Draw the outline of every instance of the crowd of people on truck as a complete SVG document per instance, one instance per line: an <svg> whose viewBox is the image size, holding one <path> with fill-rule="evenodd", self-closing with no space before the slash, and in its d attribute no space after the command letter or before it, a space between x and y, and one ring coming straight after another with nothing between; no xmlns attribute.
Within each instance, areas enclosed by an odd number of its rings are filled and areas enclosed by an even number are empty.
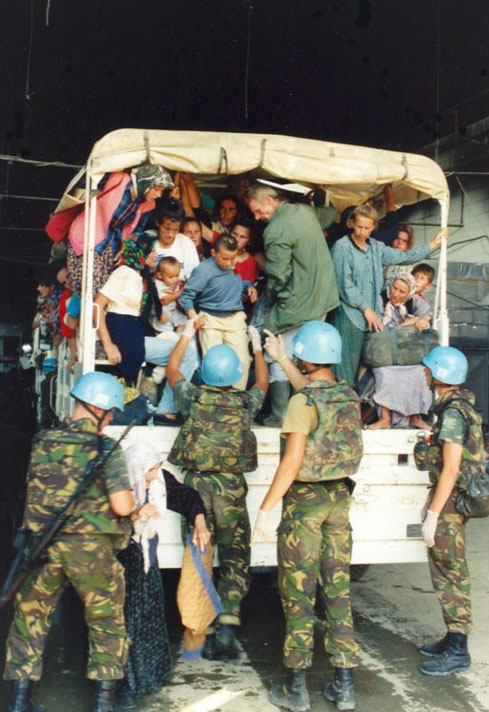
<svg viewBox="0 0 489 712"><path fill-rule="evenodd" d="M340 710L355 709L353 671L360 660L350 606L351 531L348 508L363 453L361 402L357 392L363 376L362 351L371 335L396 329L424 333L434 314L423 293L433 284L434 270L422 261L444 238L441 230L428 245L412 249L409 229L402 226L394 236L385 229L383 243L376 212L369 204L354 207L345 218L346 233L332 240L332 211L282 199L273 185L236 183L242 194L226 194L218 203L217 220L210 220L190 174L172 177L158 166L143 166L129 174L107 176L99 197L114 212L100 220L94 319L108 364L120 380L100 370L80 377L71 392L76 404L71 419L37 436L29 466L24 526L38 533L75 489L89 463L111 445L102 430L124 406L125 388L134 384L142 367L148 380L162 366L166 380L155 409L154 424L181 425L167 459L185 473L181 484L163 466L161 453L144 443L116 449L101 473L80 494L53 546L19 591L8 640L5 677L13 682L9 712L45 712L32 698L33 683L41 678L44 641L65 581L69 580L83 601L89 633L87 677L97 682L93 712L118 712L135 706L140 695L160 688L172 671L161 580L157 567L158 524L168 508L183 515L184 563L178 601L185 627L183 659L233 660L239 656L237 630L241 620L241 603L249 587L250 546L271 539L270 512L283 500L278 536L278 582L286 624L283 660L287 676L273 685L268 697L275 706L297 712L311 709L305 675L312 662L316 588L319 583L326 608L324 644L335 671L322 692ZM467 360L456 348L436 346L416 363L372 368L379 417L372 429L408 424L430 430L424 416L433 411L437 417L419 469L429 469L432 485L421 515L423 537L429 549L430 570L448 632L439 642L422 646L421 653L431 659L420 666L423 673L441 677L470 667L467 639L471 623L469 582L465 554L465 518L457 509L457 494L475 469L484 466L482 431L472 394L461 386L467 376ZM39 283L40 302L34 326L72 339L71 365L75 362L80 290L70 269L81 253L74 248L79 215L59 229L69 235L68 263L51 265L51 278ZM280 426L281 459L252 529L248 515L246 474L258 467L257 441L251 425L260 413L263 424ZM212 584L213 550L220 561L217 587ZM259 241L251 217L265 225ZM268 414L262 415L267 390L271 393Z"/></svg>
<svg viewBox="0 0 489 712"><path fill-rule="evenodd" d="M433 309L423 294L433 284L434 272L430 266L420 262L441 245L442 230L428 244L413 248L413 229L399 222L390 185L383 188L386 216L379 224L377 210L368 202L345 210L338 224L334 207L313 204L318 195L323 201L326 193L318 188L300 200L265 182L251 184L247 175L231 182L235 192L227 191L215 202L215 218L208 210L209 196L200 194L190 173L176 173L173 177L160 165L144 164L131 171L108 174L101 180L97 201L93 292L100 353L131 386L144 363L144 377L138 381L144 395L152 399L154 424L176 424L178 417L169 388L161 384L170 351L188 318L198 312L206 319L197 339L195 358L182 365L189 379L208 349L218 343L228 344L237 351L244 370L239 388L245 389L249 379L250 357L245 326L256 325L264 339L264 328L282 336L289 354L294 335L302 324L313 319L334 323L348 347L334 374L361 392L358 379L363 375L362 354L366 333L415 324L419 332L430 328ZM64 335L70 348L70 369L76 359L76 339L72 326L76 318L58 314L59 279L67 283L61 305L72 291L77 307L81 291L84 210L55 212L46 229L51 238L66 243L66 264L55 262L48 266L54 294L43 298L52 315L43 317L40 305L35 321L56 334L56 345ZM408 425L427 428L428 397L410 399L409 372L394 372L405 381L403 390L386 393L390 386L381 380L387 371L374 373L378 387L370 400L376 405L377 423L368 422L373 429ZM266 426L281 426L291 388L279 364L269 360L270 390L265 408L256 418ZM393 304L384 298L402 264L402 273L418 274L416 293L395 296L404 319L388 319ZM385 409L396 413L391 419Z"/></svg>

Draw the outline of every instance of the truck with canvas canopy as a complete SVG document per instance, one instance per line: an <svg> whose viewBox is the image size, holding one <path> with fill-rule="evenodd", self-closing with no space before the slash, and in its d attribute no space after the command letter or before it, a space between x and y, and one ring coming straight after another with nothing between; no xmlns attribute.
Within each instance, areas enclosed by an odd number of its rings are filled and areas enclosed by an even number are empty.
<svg viewBox="0 0 489 712"><path fill-rule="evenodd" d="M105 174L136 167L146 162L160 165L170 172L191 172L198 185L209 192L223 190L228 177L246 174L253 178L273 182L283 180L309 188L322 185L330 204L340 212L348 206L360 204L372 197L381 201L384 186L391 185L396 209L427 199L435 199L440 205L440 227L447 227L449 192L444 174L436 163L425 156L276 135L129 129L119 129L108 134L95 144L85 166L71 181L57 207L57 213L79 204L84 208L82 303L77 362L72 374L67 368L67 359L59 358L55 408L58 416L68 415L72 402L68 393L80 374L108 366L106 361L96 357L96 325L93 320L93 271L97 209L97 186ZM419 512L426 497L427 473L416 471L412 453L418 430L402 429L364 431L364 456L356 480L351 513L354 545L352 563L357 564L422 561L426 558L426 548L421 538ZM258 442L258 470L247 475L249 514L252 522L275 471L279 457L279 432L277 428L257 427L255 431ZM161 567L180 567L182 554L179 518L170 512L160 536L159 558ZM449 328L446 301L446 243L444 239L441 245L435 304L434 325L442 344L447 344ZM143 439L154 444L166 458L178 428L138 426L132 430L127 443ZM276 564L276 541L255 544L252 551L252 566ZM117 439L122 427L108 426L107 434ZM276 507L272 520L278 524L280 513Z"/></svg>

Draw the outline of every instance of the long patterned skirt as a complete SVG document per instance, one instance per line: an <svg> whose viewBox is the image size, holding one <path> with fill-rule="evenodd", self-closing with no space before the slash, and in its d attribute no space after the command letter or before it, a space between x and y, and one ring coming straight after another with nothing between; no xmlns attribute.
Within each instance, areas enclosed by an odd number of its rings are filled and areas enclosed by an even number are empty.
<svg viewBox="0 0 489 712"><path fill-rule="evenodd" d="M172 661L164 611L164 591L160 572L156 560L145 575L142 554L135 543L131 542L127 549L119 553L118 557L125 569L126 587L125 615L128 635L132 641L125 671L126 683L132 692L137 696L158 690L171 674Z"/></svg>

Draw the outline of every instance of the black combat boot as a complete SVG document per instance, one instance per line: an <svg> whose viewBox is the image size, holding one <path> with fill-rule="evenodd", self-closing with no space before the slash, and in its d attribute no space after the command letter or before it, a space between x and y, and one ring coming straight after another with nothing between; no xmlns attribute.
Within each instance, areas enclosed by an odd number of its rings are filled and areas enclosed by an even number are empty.
<svg viewBox="0 0 489 712"><path fill-rule="evenodd" d="M470 668L471 660L468 650L467 643L467 635L460 633L449 632L447 636L447 643L444 651L433 659L422 664L420 670L425 674L432 676L447 676L459 672L467 671Z"/></svg>
<svg viewBox="0 0 489 712"><path fill-rule="evenodd" d="M239 651L238 644L234 630L236 627L228 624L219 624L215 636L215 640L214 659L221 660L228 660L237 659L239 655Z"/></svg>
<svg viewBox="0 0 489 712"><path fill-rule="evenodd" d="M329 700L335 703L338 710L355 710L355 700L353 678L352 669L348 669L336 667L333 681L326 684L323 691L324 696Z"/></svg>
<svg viewBox="0 0 489 712"><path fill-rule="evenodd" d="M25 679L12 681L12 689L10 703L8 708L8 712L46 712L45 706L33 702L31 698L34 682L31 680Z"/></svg>
<svg viewBox="0 0 489 712"><path fill-rule="evenodd" d="M297 670L289 669L287 671L285 683L277 683L273 685L268 695L269 699L273 704L295 712L307 712L310 708L309 696L306 685L306 669L301 669Z"/></svg>
<svg viewBox="0 0 489 712"><path fill-rule="evenodd" d="M445 650L448 643L449 633L447 633L444 638L432 644L425 644L421 646L420 651L421 654L427 657L437 657L442 654Z"/></svg>
<svg viewBox="0 0 489 712"><path fill-rule="evenodd" d="M107 680L103 681L97 681L96 693L94 706L92 712L114 712L115 704L115 694L117 682L116 680Z"/></svg>
<svg viewBox="0 0 489 712"><path fill-rule="evenodd" d="M269 385L271 413L263 419L263 425L269 427L281 427L283 422L289 399L290 393L290 386L288 381L275 381Z"/></svg>

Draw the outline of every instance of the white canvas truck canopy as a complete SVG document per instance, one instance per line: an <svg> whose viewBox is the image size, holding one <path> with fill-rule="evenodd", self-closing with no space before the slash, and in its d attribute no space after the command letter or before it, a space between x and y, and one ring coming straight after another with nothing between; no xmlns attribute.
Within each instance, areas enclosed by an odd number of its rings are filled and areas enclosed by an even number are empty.
<svg viewBox="0 0 489 712"><path fill-rule="evenodd" d="M186 171L203 176L234 175L251 172L258 176L272 176L306 184L325 184L331 203L340 211L349 205L357 204L379 193L385 185L391 182L397 207L432 198L447 207L449 198L447 182L442 170L435 162L425 156L281 135L130 129L120 129L107 134L94 145L86 166L73 180L56 210L68 208L71 200L66 195L87 169L94 185L108 172L123 170L147 161L160 164L171 171Z"/></svg>

